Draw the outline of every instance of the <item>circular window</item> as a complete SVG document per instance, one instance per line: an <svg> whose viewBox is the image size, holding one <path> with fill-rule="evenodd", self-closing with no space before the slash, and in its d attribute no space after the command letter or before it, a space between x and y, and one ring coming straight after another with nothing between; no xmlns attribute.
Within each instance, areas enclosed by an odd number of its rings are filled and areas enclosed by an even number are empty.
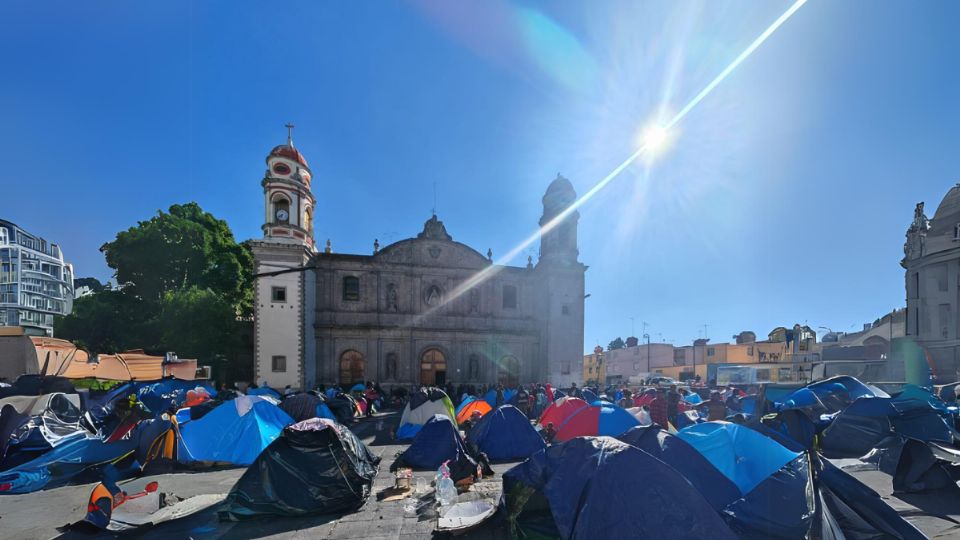
<svg viewBox="0 0 960 540"><path fill-rule="evenodd" d="M286 175L290 174L291 170L289 166L283 163L274 164L272 169L274 173L282 175Z"/></svg>

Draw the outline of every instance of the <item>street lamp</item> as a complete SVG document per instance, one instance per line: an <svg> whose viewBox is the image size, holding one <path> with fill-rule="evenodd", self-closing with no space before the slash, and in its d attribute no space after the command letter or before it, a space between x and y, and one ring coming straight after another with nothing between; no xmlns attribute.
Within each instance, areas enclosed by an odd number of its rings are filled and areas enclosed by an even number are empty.
<svg viewBox="0 0 960 540"><path fill-rule="evenodd" d="M648 357L647 370L649 372L651 368L650 363L651 356L650 345L650 334L648 333L644 333L643 336L646 340Z"/></svg>

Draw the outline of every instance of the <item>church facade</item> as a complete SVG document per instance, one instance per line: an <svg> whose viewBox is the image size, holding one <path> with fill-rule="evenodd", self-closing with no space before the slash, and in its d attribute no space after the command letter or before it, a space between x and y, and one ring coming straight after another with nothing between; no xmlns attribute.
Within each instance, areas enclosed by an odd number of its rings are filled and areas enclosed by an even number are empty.
<svg viewBox="0 0 960 540"><path fill-rule="evenodd" d="M316 249L313 237L314 198L311 192L311 171L290 137L287 143L274 148L268 156L264 180L264 238L251 242L256 262L255 327L255 374L257 382L276 387L310 388L320 384L345 386L372 379L385 386L442 385L448 382L476 384L550 382L563 386L579 380L582 369L585 266L578 261L576 211L560 216L577 198L571 182L558 175L544 194L539 259L518 267L494 264L490 251L485 255L455 240L435 214L415 236L381 248L377 244L370 255L334 253L330 247Z"/></svg>
<svg viewBox="0 0 960 540"><path fill-rule="evenodd" d="M903 259L900 264L905 270L906 314L906 334L925 348L939 379L949 382L955 381L960 375L960 270L960 183L950 189L938 206L932 218L926 216L923 202L916 204L913 220L906 233Z"/></svg>

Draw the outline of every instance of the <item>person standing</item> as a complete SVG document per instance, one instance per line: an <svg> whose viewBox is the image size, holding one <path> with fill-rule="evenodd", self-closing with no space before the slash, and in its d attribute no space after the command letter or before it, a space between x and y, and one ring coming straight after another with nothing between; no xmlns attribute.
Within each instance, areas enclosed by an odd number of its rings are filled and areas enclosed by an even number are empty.
<svg viewBox="0 0 960 540"><path fill-rule="evenodd" d="M667 399L663 388L656 388L656 397L650 402L648 406L652 422L660 426L665 429L669 427L668 418L668 408Z"/></svg>
<svg viewBox="0 0 960 540"><path fill-rule="evenodd" d="M667 407L667 417L669 422L676 424L677 420L677 415L679 411L679 404L681 397L677 390L676 385L671 385L668 392L666 393Z"/></svg>
<svg viewBox="0 0 960 540"><path fill-rule="evenodd" d="M718 421L725 420L727 416L727 408L719 391L715 391L711 393L710 399L696 406L697 409L701 409L705 407L708 409L708 421Z"/></svg>

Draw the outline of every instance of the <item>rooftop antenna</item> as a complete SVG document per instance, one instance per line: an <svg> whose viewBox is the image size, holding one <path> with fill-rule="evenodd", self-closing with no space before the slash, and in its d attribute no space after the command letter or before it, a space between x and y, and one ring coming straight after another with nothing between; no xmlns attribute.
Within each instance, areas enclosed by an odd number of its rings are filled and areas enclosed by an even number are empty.
<svg viewBox="0 0 960 540"><path fill-rule="evenodd" d="M292 139L292 133L293 129L295 126L293 123L289 122L284 126L288 129L288 140L287 145L292 148L294 147Z"/></svg>
<svg viewBox="0 0 960 540"><path fill-rule="evenodd" d="M708 327L711 325L707 324L704 324L704 338L707 339L708 337Z"/></svg>
<svg viewBox="0 0 960 540"><path fill-rule="evenodd" d="M436 216L437 212L437 190L436 181L434 181L433 184L433 204L432 213L434 217Z"/></svg>

